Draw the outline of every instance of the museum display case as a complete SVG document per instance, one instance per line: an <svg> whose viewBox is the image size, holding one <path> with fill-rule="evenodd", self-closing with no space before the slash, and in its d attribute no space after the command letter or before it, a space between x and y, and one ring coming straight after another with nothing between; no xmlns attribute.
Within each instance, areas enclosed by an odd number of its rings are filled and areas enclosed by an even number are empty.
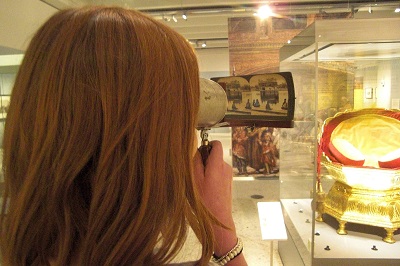
<svg viewBox="0 0 400 266"><path fill-rule="evenodd" d="M394 138L395 128L385 128L375 116L378 111L398 113L400 108L400 41L400 18L382 18L378 19L355 19L317 20L280 49L280 71L292 71L296 98L293 129L281 129L280 195L285 217L285 222L288 233L288 240L279 242L279 252L285 265L400 265L400 250L399 209L399 175L400 163L394 159L390 170L384 165L375 164L364 167L360 165L347 165L342 161L332 161L326 154L327 150L321 151L321 133L328 123L339 119L341 115L372 112L367 119L363 117L358 121L352 121L350 128L355 127L360 120L367 129L356 135L365 137L365 142L382 147L387 144L387 140ZM342 136L356 136L355 130L342 132ZM400 150L400 145L394 142L394 151ZM380 137L383 141L379 142L370 136ZM397 123L389 118L386 124ZM382 154L374 158L377 163ZM348 145L343 151L351 150Z"/></svg>

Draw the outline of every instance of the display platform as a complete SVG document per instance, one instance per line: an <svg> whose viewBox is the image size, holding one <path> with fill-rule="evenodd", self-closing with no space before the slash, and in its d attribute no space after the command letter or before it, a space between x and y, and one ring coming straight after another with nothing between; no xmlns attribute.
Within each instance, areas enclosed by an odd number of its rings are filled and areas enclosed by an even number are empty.
<svg viewBox="0 0 400 266"><path fill-rule="evenodd" d="M328 216L324 216L325 222L319 222L315 221L314 240L314 257L312 260L312 265L340 265L366 265L400 265L400 234L399 230L395 232L394 239L397 241L393 244L386 243L382 239L386 232L381 228L349 223L347 229L348 235L339 235L336 233L337 223L335 219ZM293 239L294 242L297 235L300 239L302 245L309 253L311 257L312 229L313 217L312 219L311 199L282 199L281 201L285 214L287 228ZM300 243L295 243L298 248ZM305 254L300 254L304 258Z"/></svg>

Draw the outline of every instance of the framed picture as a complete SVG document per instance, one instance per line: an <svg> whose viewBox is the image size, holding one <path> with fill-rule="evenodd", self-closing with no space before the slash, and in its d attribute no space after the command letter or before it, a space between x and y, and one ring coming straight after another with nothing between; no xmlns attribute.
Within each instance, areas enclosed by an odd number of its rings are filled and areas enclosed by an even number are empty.
<svg viewBox="0 0 400 266"><path fill-rule="evenodd" d="M265 127L258 127L254 128L244 127L232 127L232 163L234 176L246 176L250 175L257 178L266 177L279 177L279 131L277 128Z"/></svg>
<svg viewBox="0 0 400 266"><path fill-rule="evenodd" d="M365 98L368 99L372 99L373 97L373 88L366 88L365 91Z"/></svg>

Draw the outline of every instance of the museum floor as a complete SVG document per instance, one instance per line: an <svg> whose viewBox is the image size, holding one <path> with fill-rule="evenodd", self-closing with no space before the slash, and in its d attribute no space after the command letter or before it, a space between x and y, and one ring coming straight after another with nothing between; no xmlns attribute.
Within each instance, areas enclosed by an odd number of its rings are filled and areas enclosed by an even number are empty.
<svg viewBox="0 0 400 266"><path fill-rule="evenodd" d="M233 210L238 234L242 239L244 243L244 253L249 266L253 266L270 265L270 248L271 242L262 240L261 237L261 232L257 208L257 201L279 201L278 188L278 180L256 180L252 181L234 180L234 208ZM176 261L181 261L194 260L199 256L200 250L193 236L190 236L188 242L185 246L181 256ZM273 265L283 265L278 252L278 245L276 240L273 245ZM264 196L262 199L256 199L252 198L253 195Z"/></svg>
<svg viewBox="0 0 400 266"><path fill-rule="evenodd" d="M271 241L266 241L261 239L261 232L257 208L257 201L278 201L279 198L277 194L278 180L265 180L247 181L235 180L234 185L234 215L238 234L242 239L244 243L244 252L248 265L255 266L270 265L270 255ZM200 253L193 236L189 238L188 244L184 248L183 255L178 258L178 261L183 261L196 259ZM273 265L283 265L278 252L278 246L276 241L273 242ZM253 199L252 195L264 195L265 197L261 199Z"/></svg>

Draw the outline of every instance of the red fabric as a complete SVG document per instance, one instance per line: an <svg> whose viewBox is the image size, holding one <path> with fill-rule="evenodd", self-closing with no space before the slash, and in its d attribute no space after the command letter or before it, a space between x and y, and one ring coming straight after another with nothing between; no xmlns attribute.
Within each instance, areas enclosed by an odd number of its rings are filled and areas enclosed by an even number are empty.
<svg viewBox="0 0 400 266"><path fill-rule="evenodd" d="M392 169L400 168L400 158L398 158L390 161L386 161L384 162L378 161L379 166L382 168L394 168Z"/></svg>
<svg viewBox="0 0 400 266"><path fill-rule="evenodd" d="M328 146L329 150L333 156L334 156L337 161L338 162L344 165L353 166L361 166L364 164L365 160L356 161L346 157L338 150L336 148L332 143L333 142L329 142Z"/></svg>
<svg viewBox="0 0 400 266"><path fill-rule="evenodd" d="M331 161L339 163L346 165L353 165L355 166L359 164L359 162L355 161L349 163L356 163L354 164L348 164L350 159L346 158L343 154L341 157L339 150L338 152L335 148L331 149L332 146L330 141L331 135L334 129L343 121L360 115L371 114L376 114L394 118L395 119L400 120L400 112L396 111L374 108L368 109L361 109L361 110L343 113L333 118L327 123L325 123L323 128L323 132L319 141L319 152L324 153ZM380 167L387 168L400 168L400 158L387 162L379 162ZM318 163L320 162L320 158L318 158ZM318 157L322 156L319 153Z"/></svg>

